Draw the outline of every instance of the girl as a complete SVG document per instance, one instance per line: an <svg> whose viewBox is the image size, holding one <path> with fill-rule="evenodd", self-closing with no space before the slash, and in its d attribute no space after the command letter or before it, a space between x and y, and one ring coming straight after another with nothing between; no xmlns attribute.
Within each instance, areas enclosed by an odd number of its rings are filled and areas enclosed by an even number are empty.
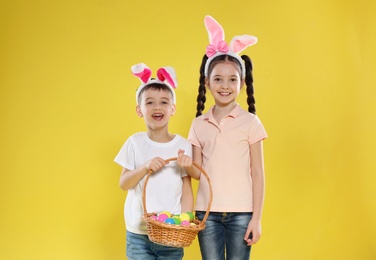
<svg viewBox="0 0 376 260"><path fill-rule="evenodd" d="M183 159L188 156L183 154L185 150L191 156L191 145L187 140L179 135L169 133L168 125L170 117L174 115L176 108L176 98L174 90L177 84L173 68L169 67L160 68L157 72L157 79L151 79L151 71L145 64L141 63L132 67L132 71L135 76L139 77L142 83L136 93L136 111L139 117L143 117L145 122L147 131L134 134L127 139L114 161L123 167L120 179L120 186L123 190L128 191L124 209L124 215L126 223L126 253L129 260L150 259L168 259L175 260L183 258L183 248L176 248L155 244L148 239L145 222L141 218L143 214L142 201L142 194L145 178L150 169L154 172L148 181L146 206L149 212L168 211L175 214L183 212L192 211L193 203L193 196L190 178L179 163L170 163L167 167L165 159L178 156Z"/></svg>
<svg viewBox="0 0 376 260"><path fill-rule="evenodd" d="M244 54L241 58L237 53L258 41L255 37L246 35L234 37L229 46L224 40L224 33L222 28L211 16L205 16L205 23L209 36L210 43L203 58L200 70L200 82L196 117L192 123L188 138L192 145L193 160L206 170L211 180L213 191L213 198L209 216L206 222L206 228L198 234L202 259L216 260L225 259L249 259L251 246L259 240L261 233L261 218L264 199L263 139L268 137L261 122L255 114L255 100L253 96L253 89L252 66L250 58ZM198 219L202 220L209 200L209 191L207 183L203 177L200 181L195 208ZM244 110L237 104L236 98L245 83L247 87L248 102L248 112ZM206 86L211 93L216 103L206 114L202 115L204 109ZM189 174L196 179L200 179L200 172L189 170Z"/></svg>

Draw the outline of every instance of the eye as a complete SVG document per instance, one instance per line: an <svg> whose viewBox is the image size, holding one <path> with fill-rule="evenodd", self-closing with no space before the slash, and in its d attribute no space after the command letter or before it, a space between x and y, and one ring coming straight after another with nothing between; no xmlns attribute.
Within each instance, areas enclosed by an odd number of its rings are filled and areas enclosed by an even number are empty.
<svg viewBox="0 0 376 260"><path fill-rule="evenodd" d="M239 80L236 78L232 78L231 81L233 82L237 82Z"/></svg>

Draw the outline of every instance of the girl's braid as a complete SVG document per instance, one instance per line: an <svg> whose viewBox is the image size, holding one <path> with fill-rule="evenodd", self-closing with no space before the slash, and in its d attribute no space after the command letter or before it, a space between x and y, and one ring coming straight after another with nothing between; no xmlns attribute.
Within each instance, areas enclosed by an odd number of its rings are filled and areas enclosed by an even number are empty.
<svg viewBox="0 0 376 260"><path fill-rule="evenodd" d="M253 76L252 72L253 68L252 63L250 57L246 55L242 55L241 57L244 61L245 67L245 83L247 87L246 89L247 95L248 112L255 114L256 114L255 102L254 93L253 80Z"/></svg>
<svg viewBox="0 0 376 260"><path fill-rule="evenodd" d="M202 59L202 62L200 68L200 72L199 83L197 101L197 108L196 117L200 116L204 110L205 109L206 95L205 79L205 75L204 71L206 62L208 58L205 54Z"/></svg>

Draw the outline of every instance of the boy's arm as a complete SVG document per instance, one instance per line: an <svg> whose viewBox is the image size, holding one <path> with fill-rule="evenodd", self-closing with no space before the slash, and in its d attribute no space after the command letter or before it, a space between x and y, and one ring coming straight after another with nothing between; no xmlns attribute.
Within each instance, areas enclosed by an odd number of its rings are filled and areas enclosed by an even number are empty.
<svg viewBox="0 0 376 260"><path fill-rule="evenodd" d="M194 201L192 188L191 183L191 178L190 176L186 176L182 178L183 184L182 194L181 201L181 212L192 212L193 210L193 205Z"/></svg>
<svg viewBox="0 0 376 260"><path fill-rule="evenodd" d="M119 184L120 188L126 191L136 186L143 177L151 170L152 170L154 174L155 172L159 170L166 165L166 161L161 158L157 157L156 157L137 168L133 170L129 170L125 168L123 168L121 174Z"/></svg>

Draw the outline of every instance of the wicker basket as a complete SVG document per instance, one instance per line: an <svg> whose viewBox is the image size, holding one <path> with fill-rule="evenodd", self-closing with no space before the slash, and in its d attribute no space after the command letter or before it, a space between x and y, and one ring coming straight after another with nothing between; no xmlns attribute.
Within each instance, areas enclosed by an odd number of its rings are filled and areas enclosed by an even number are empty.
<svg viewBox="0 0 376 260"><path fill-rule="evenodd" d="M207 174L204 169L194 162L193 161L193 165L200 170L207 180L209 185L210 191L210 199L208 204L206 213L202 221L195 219L192 221L197 225L191 226L185 226L170 224L158 221L150 218L150 216L155 215L155 213L147 213L146 202L146 187L150 176L152 172L150 169L145 180L142 197L142 200L144 212L143 219L146 223L147 230L149 239L153 242L162 245L173 247L189 247L195 238L195 237L201 230L205 229L205 223L208 216L212 201L212 189L210 180ZM171 158L166 160L166 162L173 161L178 158Z"/></svg>

